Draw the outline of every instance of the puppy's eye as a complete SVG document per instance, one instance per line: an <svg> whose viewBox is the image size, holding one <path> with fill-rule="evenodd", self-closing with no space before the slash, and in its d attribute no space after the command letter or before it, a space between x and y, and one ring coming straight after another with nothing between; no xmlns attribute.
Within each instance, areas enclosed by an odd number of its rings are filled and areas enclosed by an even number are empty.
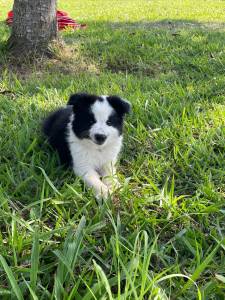
<svg viewBox="0 0 225 300"><path fill-rule="evenodd" d="M109 119L106 123L107 125L112 126L112 123Z"/></svg>
<svg viewBox="0 0 225 300"><path fill-rule="evenodd" d="M91 120L89 121L90 125L92 125L96 122L93 120Z"/></svg>

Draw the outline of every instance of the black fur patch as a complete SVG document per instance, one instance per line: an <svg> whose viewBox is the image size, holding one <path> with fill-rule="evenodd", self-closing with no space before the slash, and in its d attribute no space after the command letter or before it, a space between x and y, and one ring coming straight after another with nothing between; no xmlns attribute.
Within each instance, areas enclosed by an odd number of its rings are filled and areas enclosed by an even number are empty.
<svg viewBox="0 0 225 300"><path fill-rule="evenodd" d="M93 105L95 101L99 101L103 100L99 97L95 95L89 95L84 93L81 94L77 94L71 95L71 96L68 103L69 105L73 105L73 111L75 115L74 120L72 126L73 130L78 138L82 139L87 138L89 138L89 131L91 127L96 121L94 116L90 109L91 105Z"/></svg>
<svg viewBox="0 0 225 300"><path fill-rule="evenodd" d="M43 132L46 136L51 146L58 151L61 163L67 166L71 165L72 161L72 159L67 142L66 137L67 131L66 133L68 122L69 124L71 113L72 115L72 108L68 106L67 108L62 108L56 111L49 115L49 117L44 121L43 126Z"/></svg>
<svg viewBox="0 0 225 300"><path fill-rule="evenodd" d="M111 105L118 115L123 116L128 113L130 112L130 108L131 108L130 104L126 101L117 96L108 96L107 99L110 105Z"/></svg>
<svg viewBox="0 0 225 300"><path fill-rule="evenodd" d="M123 118L115 112L116 113L111 114L108 119L107 121L107 125L110 126L111 126L115 127L118 131L120 135L122 134L123 126Z"/></svg>
<svg viewBox="0 0 225 300"><path fill-rule="evenodd" d="M107 124L114 127L118 129L120 135L122 134L123 128L123 122L124 116L125 114L130 112L130 104L119 97L117 96L110 96L106 98L108 99L107 100L111 106L112 106L115 111L109 118L107 122Z"/></svg>
<svg viewBox="0 0 225 300"><path fill-rule="evenodd" d="M73 105L74 109L81 107L83 107L87 105L89 106L93 104L97 100L102 101L104 100L100 97L95 95L91 95L84 93L79 93L71 95L67 104L68 105Z"/></svg>

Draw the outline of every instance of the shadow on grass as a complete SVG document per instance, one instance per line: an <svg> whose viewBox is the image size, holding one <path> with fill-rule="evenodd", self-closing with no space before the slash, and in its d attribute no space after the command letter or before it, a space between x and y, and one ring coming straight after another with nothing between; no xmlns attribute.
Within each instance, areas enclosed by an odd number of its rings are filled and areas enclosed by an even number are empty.
<svg viewBox="0 0 225 300"><path fill-rule="evenodd" d="M2 72L6 70L18 75L20 79L30 80L35 74L36 79L45 83L51 85L51 78L56 90L62 87L63 78L67 77L72 79L76 78L81 74L87 74L91 77L106 74L119 74L122 76L132 76L138 80L142 78L170 82L181 81L185 84L191 81L197 81L206 82L207 91L209 80L214 94L216 89L219 93L222 87L215 86L213 79L216 76L223 76L224 71L225 55L223 50L225 45L225 39L224 24L218 23L204 23L188 20L164 20L156 22L148 22L144 21L136 22L117 23L113 22L89 22L87 30L73 32L69 30L61 33L67 45L64 49L59 49L58 59L47 60L41 59L32 64L23 64L16 60L13 62L7 59L7 54L5 50L1 52L5 58L1 68ZM0 25L0 44L4 50L4 44L9 34L9 30L3 22Z"/></svg>
<svg viewBox="0 0 225 300"><path fill-rule="evenodd" d="M86 72L90 70L97 73L102 72L108 72L137 74L140 76L158 77L162 74L173 73L180 77L186 77L199 79L212 73L222 74L221 65L221 59L224 59L223 49L225 45L224 32L225 25L220 23L203 23L190 20L160 20L162 21L150 22L145 21L135 22L89 22L87 30L74 32L69 30L62 33L64 39L69 47L59 53L59 59L52 60L37 64L39 70L43 70L47 72L58 72L71 75L75 72ZM3 21L0 25L0 45L5 43L9 30ZM33 71L32 68L21 67L18 62L15 66L19 72L24 73ZM6 64L3 68L14 67ZM15 67L12 71L16 71Z"/></svg>
<svg viewBox="0 0 225 300"><path fill-rule="evenodd" d="M179 20L163 20L158 22L152 22L118 23L102 22L90 23L87 31L77 32L68 32L64 34L66 42L81 52L83 57L97 65L102 71L121 72L153 77L158 77L161 73L175 72L179 76L188 76L197 77L203 73L219 71L221 74L221 65L220 61L222 53L221 52L225 44L224 40L225 32L220 28L225 29L224 24L212 24L198 23L193 21Z"/></svg>

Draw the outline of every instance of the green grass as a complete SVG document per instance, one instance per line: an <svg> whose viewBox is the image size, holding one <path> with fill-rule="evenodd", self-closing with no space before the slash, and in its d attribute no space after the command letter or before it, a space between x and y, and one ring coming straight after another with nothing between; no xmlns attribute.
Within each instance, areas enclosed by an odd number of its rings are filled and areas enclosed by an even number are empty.
<svg viewBox="0 0 225 300"><path fill-rule="evenodd" d="M88 25L87 30L74 32L66 31L61 34L67 45L60 59L38 61L35 65L10 65L5 48L5 43L11 31L0 22L0 257L0 299L9 299L92 299L139 299L184 299L223 300L225 296L225 201L225 50L224 1L135 0L84 0L80 1L60 1L59 7L69 12L72 17ZM101 94L118 94L132 102L132 113L127 120L125 131L125 145L122 152L118 173L123 188L109 201L102 206L97 204L91 191L84 189L80 179L57 166L58 158L48 148L40 132L40 123L50 110L65 104L70 92L85 91ZM0 20L4 20L7 12L11 7L11 1L0 0Z"/></svg>

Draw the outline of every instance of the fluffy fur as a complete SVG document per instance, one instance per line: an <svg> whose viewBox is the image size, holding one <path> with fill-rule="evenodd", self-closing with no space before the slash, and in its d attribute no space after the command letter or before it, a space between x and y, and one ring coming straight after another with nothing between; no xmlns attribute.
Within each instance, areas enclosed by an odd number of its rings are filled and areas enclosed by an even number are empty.
<svg viewBox="0 0 225 300"><path fill-rule="evenodd" d="M116 96L100 96L85 94L73 94L70 98L66 107L60 109L52 113L44 122L43 127L43 131L52 147L57 150L62 164L72 167L76 175L81 176L86 184L94 189L97 198L101 197L106 198L110 194L112 190L118 183L115 177L116 173L115 165L122 145L122 136L124 116L130 111L130 103Z"/></svg>

